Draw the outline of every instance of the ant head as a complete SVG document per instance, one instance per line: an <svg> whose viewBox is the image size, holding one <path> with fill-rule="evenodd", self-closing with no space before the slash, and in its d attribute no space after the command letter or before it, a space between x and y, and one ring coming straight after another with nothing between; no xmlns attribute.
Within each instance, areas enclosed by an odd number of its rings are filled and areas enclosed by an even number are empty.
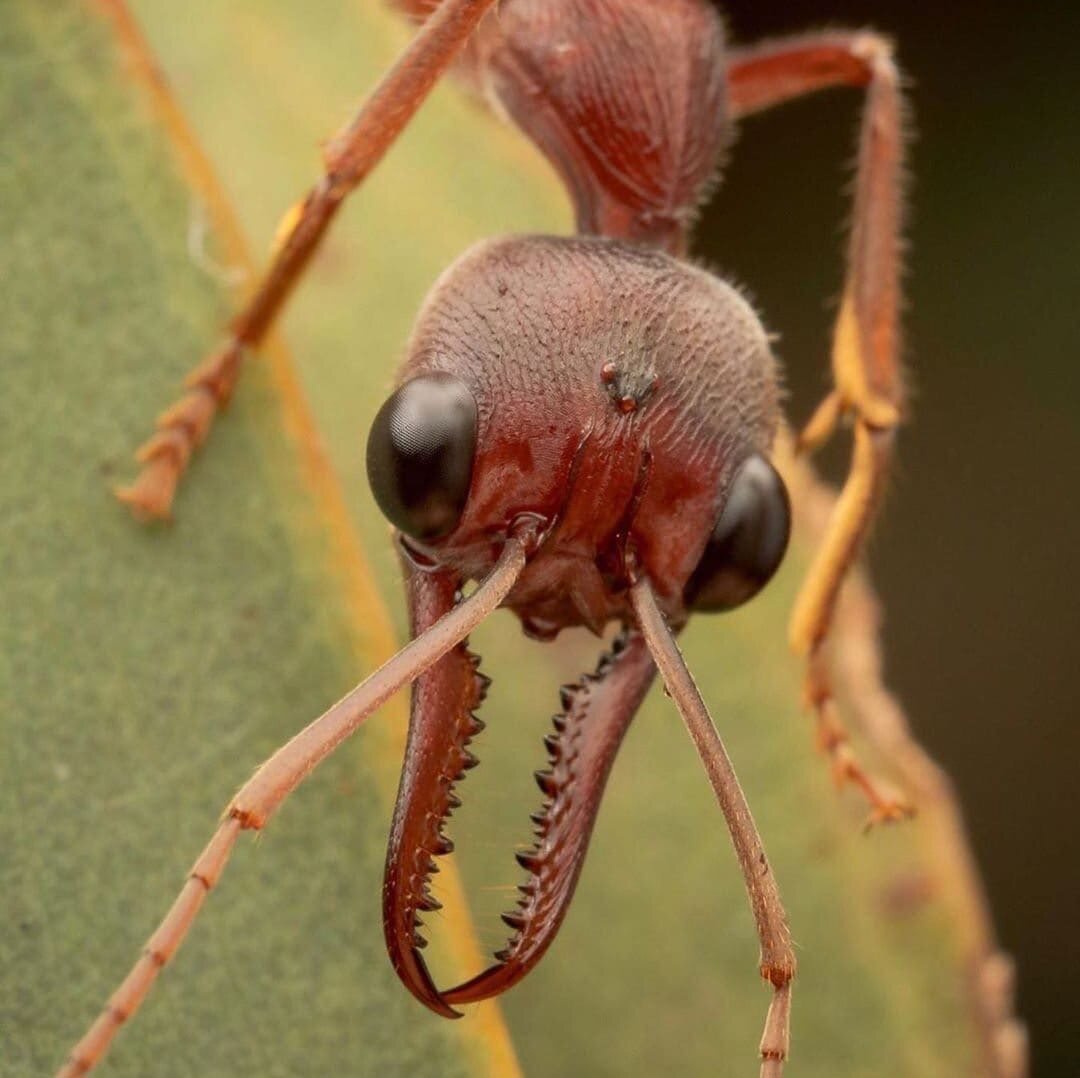
<svg viewBox="0 0 1080 1078"><path fill-rule="evenodd" d="M375 420L368 442L368 472L375 498L401 535L402 550L419 566L448 568L467 580L487 573L509 531L525 517L539 523L540 541L508 601L533 635L548 637L569 625L584 624L599 632L609 620L628 617L626 589L635 573L647 574L668 617L678 625L692 609L726 610L750 598L773 574L786 548L789 515L786 491L767 457L777 422L777 377L765 332L749 304L735 289L701 270L661 253L602 239L523 237L485 243L469 252L441 277L422 310L397 387Z"/></svg>

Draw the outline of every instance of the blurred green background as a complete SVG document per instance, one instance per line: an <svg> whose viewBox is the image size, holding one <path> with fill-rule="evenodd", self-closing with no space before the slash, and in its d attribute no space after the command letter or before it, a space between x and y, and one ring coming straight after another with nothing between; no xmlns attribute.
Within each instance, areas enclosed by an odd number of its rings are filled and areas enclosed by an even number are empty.
<svg viewBox="0 0 1080 1078"><path fill-rule="evenodd" d="M1076 1075L1080 1038L1074 1003L1080 915L1080 843L1077 836L1076 758L1080 742L1080 599L1075 558L1080 551L1080 363L1080 85L1072 52L1080 36L1080 13L1075 5L953 4L793 0L768 4L737 1L723 5L733 37L743 41L820 26L870 26L895 37L914 109L906 350L914 388L912 418L902 437L900 467L871 551L874 577L885 603L887 668L919 735L956 780L1004 945L1019 962L1020 1010L1031 1026L1034 1075ZM840 280L839 240L858 113L858 95L838 90L744 123L722 187L699 228L696 253L747 285L756 297L789 373L793 417L805 417L823 388L829 331ZM834 475L843 455L830 455L826 463Z"/></svg>

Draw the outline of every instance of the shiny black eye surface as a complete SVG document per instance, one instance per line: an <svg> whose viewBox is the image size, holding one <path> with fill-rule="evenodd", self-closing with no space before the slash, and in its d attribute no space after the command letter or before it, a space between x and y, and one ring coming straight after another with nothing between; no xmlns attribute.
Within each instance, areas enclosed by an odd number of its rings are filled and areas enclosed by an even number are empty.
<svg viewBox="0 0 1080 1078"><path fill-rule="evenodd" d="M443 372L416 377L396 390L378 411L367 442L367 470L371 489L382 512L399 530L416 539L429 540L447 535L457 526L465 505L471 479L477 432L477 407L471 392L461 380Z"/></svg>
<svg viewBox="0 0 1080 1078"><path fill-rule="evenodd" d="M790 502L784 483L769 461L760 455L753 455L741 465L731 484L727 500L699 563L685 589L686 605L700 611L721 611L733 609L756 595L772 577L780 564L787 547L790 531Z"/></svg>

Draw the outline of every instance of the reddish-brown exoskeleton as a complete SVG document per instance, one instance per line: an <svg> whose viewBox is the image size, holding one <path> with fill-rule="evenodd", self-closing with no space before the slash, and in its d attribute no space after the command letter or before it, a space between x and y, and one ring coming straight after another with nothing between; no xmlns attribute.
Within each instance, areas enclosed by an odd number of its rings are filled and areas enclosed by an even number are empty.
<svg viewBox="0 0 1080 1078"><path fill-rule="evenodd" d="M852 472L794 614L791 640L807 660L806 695L837 773L860 784L880 820L907 811L860 770L838 722L820 655L839 587L857 552L881 491L902 403L897 351L899 188L902 143L899 81L888 44L872 34L832 32L741 49L727 46L718 16L702 0L400 0L422 26L407 52L326 151L326 175L290 214L271 268L225 345L195 370L186 396L160 419L158 432L142 451L144 471L120 496L148 515L166 515L187 460L231 391L245 350L259 342L347 194L363 180L451 64L490 96L545 153L565 182L576 208L579 238L518 237L481 244L445 272L423 308L394 394L380 412L369 438L368 467L376 498L399 532L414 638L402 651L274 755L237 794L173 907L105 1011L70 1056L62 1074L89 1072L175 951L243 829L258 829L313 767L398 688L413 683L412 719L386 869L383 918L391 962L410 992L438 1013L497 994L523 977L550 945L572 897L607 775L624 732L658 669L699 750L734 840L761 943L761 973L774 987L761 1046L762 1074L779 1075L786 1057L794 958L777 887L730 762L673 638L694 610L726 610L751 598L771 577L787 546L789 515L786 491L768 458L779 420L777 374L762 324L737 291L684 260L689 228L740 117L821 87L842 84L866 89L849 260L833 351L835 386L803 434L803 445L819 443L845 414L855 428ZM427 889L434 858L451 848L442 830L481 723L473 716L487 686L465 637L500 604L515 610L528 634L548 639L567 626L623 627L594 674L563 690L562 712L547 743L552 769L537 774L544 797L534 850L518 858L530 874L517 909L505 916L513 937L490 968L450 990L436 987L421 956L420 916L437 905Z"/></svg>

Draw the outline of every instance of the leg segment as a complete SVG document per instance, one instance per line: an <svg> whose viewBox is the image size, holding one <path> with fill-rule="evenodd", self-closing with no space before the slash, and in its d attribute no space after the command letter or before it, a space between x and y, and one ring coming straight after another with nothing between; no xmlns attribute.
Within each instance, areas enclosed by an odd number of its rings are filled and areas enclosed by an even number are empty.
<svg viewBox="0 0 1080 1078"><path fill-rule="evenodd" d="M682 716L703 763L727 823L745 881L761 947L760 973L774 987L760 1048L762 1078L780 1078L789 1048L791 982L795 974L796 964L785 913L779 891L750 810L724 746L675 641L659 609L648 581L640 578L631 588L631 601L638 624L666 687Z"/></svg>
<svg viewBox="0 0 1080 1078"><path fill-rule="evenodd" d="M242 829L260 830L284 799L379 706L447 654L501 604L522 571L526 557L524 542L510 538L498 562L477 590L379 668L323 715L309 725L267 760L233 798L217 831L191 871L178 898L153 935L125 980L58 1072L57 1078L76 1078L91 1071L103 1057L121 1025L134 1014L147 995L158 973L180 946L210 889L217 883Z"/></svg>
<svg viewBox="0 0 1080 1078"><path fill-rule="evenodd" d="M898 424L902 402L901 372L897 355L900 251L904 134L900 78L888 41L870 33L834 33L773 42L732 52L728 73L732 111L738 118L829 86L842 85L865 88L866 102L859 143L853 220L848 252L848 268L833 348L833 367L836 386L807 428L811 443L825 439L845 411L875 429L890 430Z"/></svg>
<svg viewBox="0 0 1080 1078"><path fill-rule="evenodd" d="M826 87L842 85L865 88L866 102L860 136L854 207L847 272L833 344L832 361L834 387L811 418L799 439L800 449L810 449L828 439L842 417L850 415L854 426L854 449L850 472L823 542L796 603L790 627L791 646L808 661L804 697L817 716L821 742L833 762L837 781L854 781L864 792L872 805L872 820L891 820L909 814L909 808L865 773L853 755L838 717L820 653L832 621L840 586L857 558L883 492L903 402L903 387L898 354L900 242L904 136L900 78L889 43L876 35L864 32L820 34L769 43L733 52L728 75L733 114L740 117Z"/></svg>
<svg viewBox="0 0 1080 1078"><path fill-rule="evenodd" d="M156 433L138 450L137 458L144 467L132 485L115 491L118 498L146 517L168 518L175 490L193 452L206 437L216 412L230 399L244 356L259 344L303 272L346 196L366 178L414 115L440 77L446 71L494 0L445 0L352 119L325 147L325 175L284 218L271 265L245 308L234 321L227 341L188 376L188 393L159 416Z"/></svg>

